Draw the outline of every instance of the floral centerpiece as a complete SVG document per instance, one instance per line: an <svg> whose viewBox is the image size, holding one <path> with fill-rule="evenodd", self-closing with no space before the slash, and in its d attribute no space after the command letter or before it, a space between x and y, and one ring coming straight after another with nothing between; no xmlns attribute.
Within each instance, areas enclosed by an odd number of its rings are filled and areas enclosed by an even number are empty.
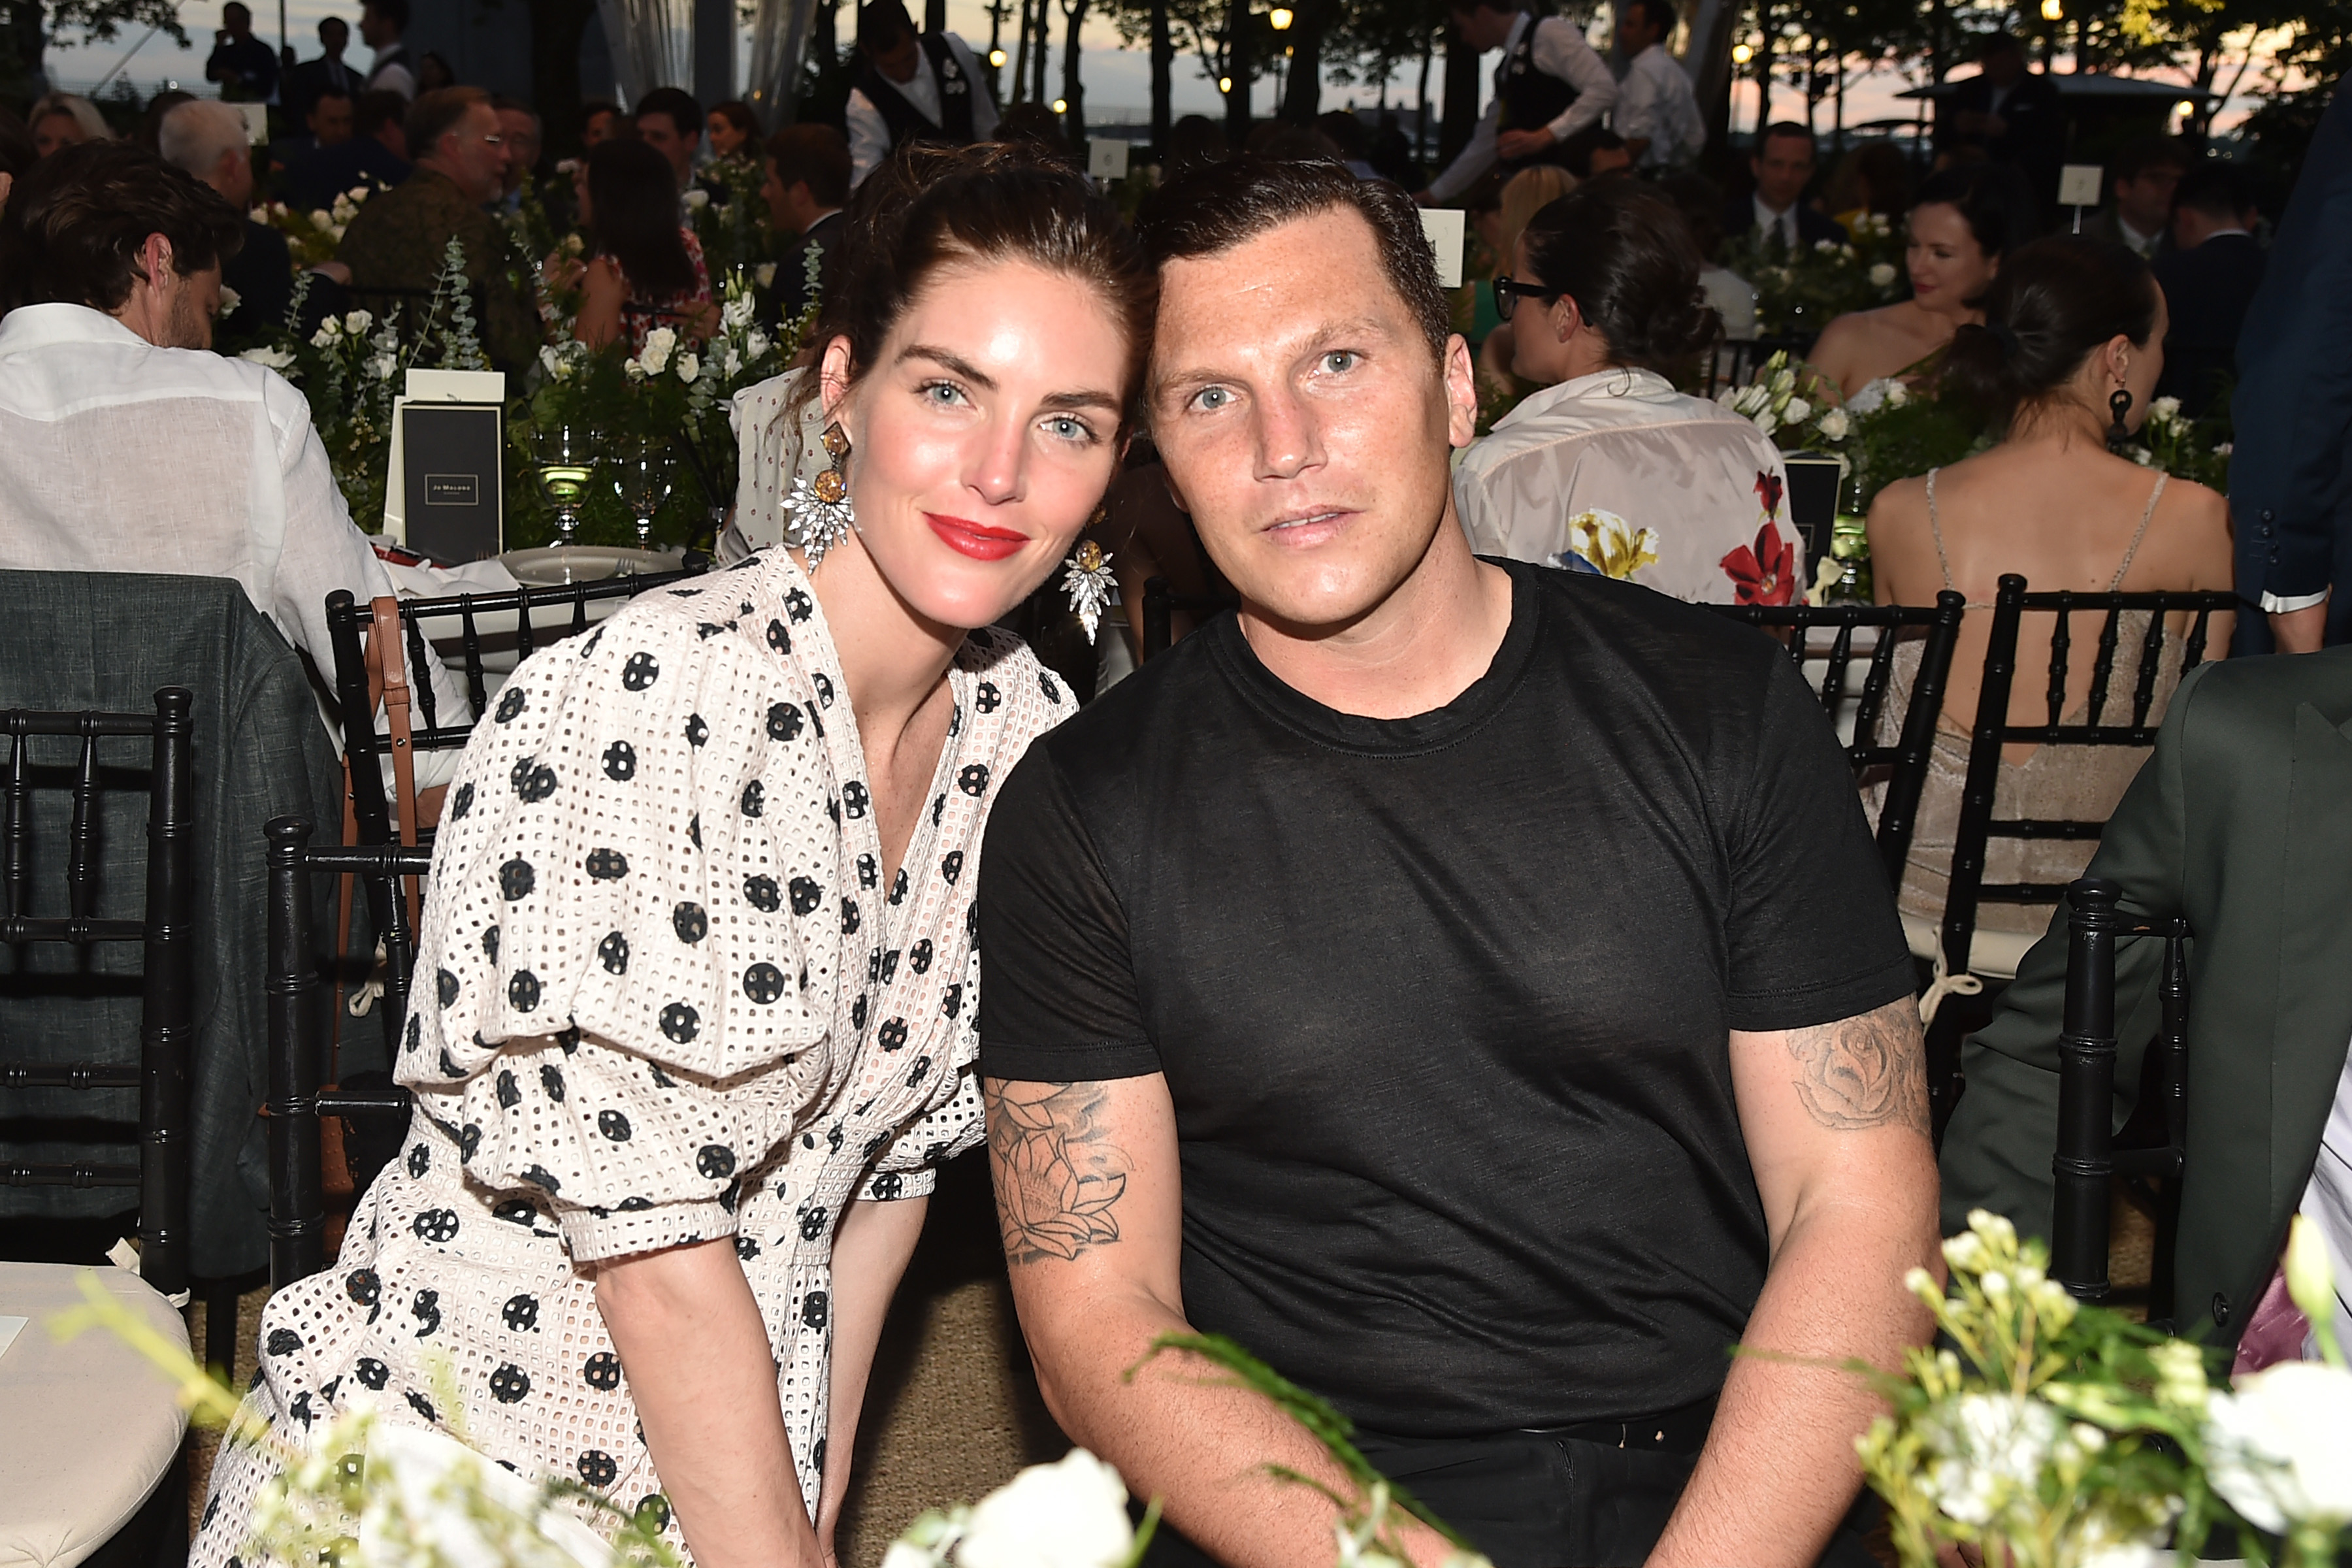
<svg viewBox="0 0 2352 1568"><path fill-rule="evenodd" d="M703 249L706 265L714 279L753 268L772 259L770 250L773 221L763 196L764 165L748 158L718 158L698 172L698 184L683 194L689 221Z"/></svg>
<svg viewBox="0 0 2352 1568"><path fill-rule="evenodd" d="M2183 415L2179 397L2164 396L2153 400L2147 418L2135 441L2124 447L2125 454L2143 465L2227 492L2231 429L2226 414L2193 419Z"/></svg>
<svg viewBox="0 0 2352 1568"><path fill-rule="evenodd" d="M1722 264L1757 289L1759 329L1769 336L1815 337L1835 316L1894 302L1906 292L1901 238L1885 217L1864 214L1855 220L1848 240L1824 239L1790 248L1778 240L1744 236L1726 243Z"/></svg>
<svg viewBox="0 0 2352 1568"><path fill-rule="evenodd" d="M355 217L358 210L380 186L365 182L338 195L329 207L300 210L276 200L257 204L248 214L252 221L278 230L287 239L290 261L298 272L333 259L349 223Z"/></svg>

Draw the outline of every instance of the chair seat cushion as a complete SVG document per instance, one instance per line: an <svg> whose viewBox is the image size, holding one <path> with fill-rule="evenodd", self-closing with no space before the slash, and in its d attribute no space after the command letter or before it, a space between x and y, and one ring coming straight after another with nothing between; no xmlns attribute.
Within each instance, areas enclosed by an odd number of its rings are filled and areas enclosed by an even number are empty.
<svg viewBox="0 0 2352 1568"><path fill-rule="evenodd" d="M1979 930L1973 933L1970 947L1969 972L1984 979L2012 980L2026 952L2040 940L2040 933ZM1906 913L1901 917L1911 953L1917 959L1932 962L1940 948L1940 922Z"/></svg>
<svg viewBox="0 0 2352 1568"><path fill-rule="evenodd" d="M58 1343L46 1328L51 1315L83 1303L78 1279L87 1272L173 1344L187 1347L186 1329L178 1312L134 1273L121 1269L0 1261L0 1314L29 1319L0 1360L0 1568L72 1568L104 1544L133 1517L172 1468L187 1424L168 1378L130 1345L105 1329L89 1329L68 1342Z"/></svg>

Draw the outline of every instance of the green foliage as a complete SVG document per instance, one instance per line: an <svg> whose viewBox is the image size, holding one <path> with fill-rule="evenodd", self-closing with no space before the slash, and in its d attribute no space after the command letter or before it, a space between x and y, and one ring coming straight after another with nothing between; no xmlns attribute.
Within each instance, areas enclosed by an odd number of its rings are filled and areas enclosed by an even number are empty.
<svg viewBox="0 0 2352 1568"><path fill-rule="evenodd" d="M1790 249L1778 239L1761 239L1751 234L1726 241L1721 264L1757 288L1759 329L1769 336L1817 336L1835 316L1891 303L1905 294L1902 236L1885 219L1868 215L1855 220L1858 233L1848 241L1823 240Z"/></svg>

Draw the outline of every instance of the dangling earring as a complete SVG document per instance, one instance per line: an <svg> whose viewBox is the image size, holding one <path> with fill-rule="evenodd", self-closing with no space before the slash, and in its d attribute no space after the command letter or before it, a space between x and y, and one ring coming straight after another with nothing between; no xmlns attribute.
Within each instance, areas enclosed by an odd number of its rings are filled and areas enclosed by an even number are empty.
<svg viewBox="0 0 2352 1568"><path fill-rule="evenodd" d="M1106 608L1118 601L1117 583L1109 566L1111 557L1092 540L1084 540L1066 561L1064 586L1071 609L1079 621L1091 645L1096 641L1097 626ZM1092 521L1098 523L1108 515L1099 508Z"/></svg>
<svg viewBox="0 0 2352 1568"><path fill-rule="evenodd" d="M827 552L851 532L856 521L848 498L845 462L851 449L849 439L838 421L828 424L822 436L822 446L832 459L830 468L811 478L797 479L784 503L784 510L795 520L809 569L816 568Z"/></svg>
<svg viewBox="0 0 2352 1568"><path fill-rule="evenodd" d="M2125 422L2134 402L2133 395L2127 389L2118 388L2113 392L2109 400L2112 418L2111 426L2106 437L2107 444L2111 451L2120 453L2130 438L2130 433Z"/></svg>

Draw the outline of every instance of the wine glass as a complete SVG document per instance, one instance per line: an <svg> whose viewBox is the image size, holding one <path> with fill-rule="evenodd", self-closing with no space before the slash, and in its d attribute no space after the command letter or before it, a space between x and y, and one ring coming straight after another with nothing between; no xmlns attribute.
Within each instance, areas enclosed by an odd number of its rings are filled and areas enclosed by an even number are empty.
<svg viewBox="0 0 2352 1568"><path fill-rule="evenodd" d="M593 436L585 427L567 423L540 427L533 438L534 476L544 498L555 511L559 545L572 546L596 461Z"/></svg>
<svg viewBox="0 0 2352 1568"><path fill-rule="evenodd" d="M655 513L672 491L674 461L666 444L649 443L614 461L614 489L635 521L638 548L649 551L652 547L651 529Z"/></svg>

